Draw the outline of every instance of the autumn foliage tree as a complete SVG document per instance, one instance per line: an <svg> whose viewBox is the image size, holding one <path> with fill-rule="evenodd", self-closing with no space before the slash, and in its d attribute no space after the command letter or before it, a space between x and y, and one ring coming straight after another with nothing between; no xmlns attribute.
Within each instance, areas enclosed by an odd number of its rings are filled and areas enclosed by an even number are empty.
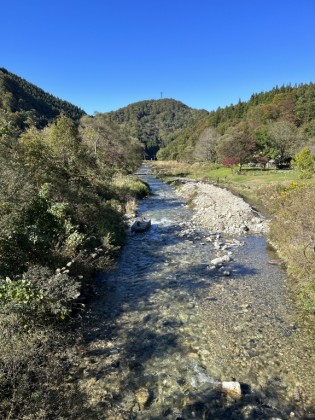
<svg viewBox="0 0 315 420"><path fill-rule="evenodd" d="M240 124L227 130L226 134L222 137L217 149L218 154L221 159L221 161L225 161L233 159L235 163L239 165L239 170L241 173L243 165L250 161L253 157L257 149L256 142L247 125L245 124Z"/></svg>

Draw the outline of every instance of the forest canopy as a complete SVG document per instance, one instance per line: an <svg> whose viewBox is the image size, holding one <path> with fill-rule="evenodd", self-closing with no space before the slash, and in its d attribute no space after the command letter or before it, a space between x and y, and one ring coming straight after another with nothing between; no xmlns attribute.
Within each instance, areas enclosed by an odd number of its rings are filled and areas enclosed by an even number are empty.
<svg viewBox="0 0 315 420"><path fill-rule="evenodd" d="M220 156L214 145L213 140L209 140L214 150L209 154L209 145L204 134L209 129L215 130L217 134L217 145L226 138L228 132L239 131L242 126L247 125L246 133L254 138L256 145L252 158L262 157L268 160L278 158L281 163L287 158L291 157L300 149L306 145L312 148L315 141L315 83L291 86L276 87L270 91L252 95L249 101L221 108L211 112L203 118L197 121L181 132L174 140L159 151L157 157L162 160L172 159L191 162L196 161L222 161L227 157L226 153ZM200 150L203 146L207 151L202 160Z"/></svg>

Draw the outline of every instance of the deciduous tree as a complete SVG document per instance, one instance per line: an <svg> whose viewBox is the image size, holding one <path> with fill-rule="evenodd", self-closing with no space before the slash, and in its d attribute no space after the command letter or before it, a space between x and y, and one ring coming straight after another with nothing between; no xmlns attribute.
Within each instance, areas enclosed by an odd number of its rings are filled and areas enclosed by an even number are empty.
<svg viewBox="0 0 315 420"><path fill-rule="evenodd" d="M196 161L207 162L215 162L217 155L216 150L217 142L219 135L215 129L211 127L207 127L200 135L196 143L194 151L194 157Z"/></svg>
<svg viewBox="0 0 315 420"><path fill-rule="evenodd" d="M278 121L273 123L268 126L268 130L270 141L272 146L275 150L277 154L277 161L281 164L291 157L295 153L299 143L301 141L301 137L297 128L293 123L285 121Z"/></svg>
<svg viewBox="0 0 315 420"><path fill-rule="evenodd" d="M224 135L219 143L217 151L222 160L229 158L235 158L236 162L239 166L239 170L241 171L244 164L251 160L254 154L257 149L255 140L250 132L249 127L245 124L238 124L238 125L227 130L226 134Z"/></svg>

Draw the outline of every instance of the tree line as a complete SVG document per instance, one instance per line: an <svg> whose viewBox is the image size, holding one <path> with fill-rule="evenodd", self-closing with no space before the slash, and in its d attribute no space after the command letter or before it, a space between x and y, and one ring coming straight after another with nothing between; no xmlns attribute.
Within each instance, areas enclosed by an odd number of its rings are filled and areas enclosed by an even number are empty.
<svg viewBox="0 0 315 420"><path fill-rule="evenodd" d="M34 125L41 129L58 116L62 112L68 117L74 120L79 120L85 113L83 110L67 101L62 100L46 92L42 89L20 77L10 72L4 68L0 68L0 108L8 112L12 113L15 123L20 129L24 129L29 126Z"/></svg>
<svg viewBox="0 0 315 420"><path fill-rule="evenodd" d="M171 143L159 151L158 158L164 160L172 159L185 161L232 162L242 164L254 160L263 165L267 160L276 159L278 166L285 166L290 158L303 147L307 146L314 153L315 123L315 85L311 83L307 85L278 87L268 92L253 95L248 102L243 102L212 112L207 116L186 129Z"/></svg>

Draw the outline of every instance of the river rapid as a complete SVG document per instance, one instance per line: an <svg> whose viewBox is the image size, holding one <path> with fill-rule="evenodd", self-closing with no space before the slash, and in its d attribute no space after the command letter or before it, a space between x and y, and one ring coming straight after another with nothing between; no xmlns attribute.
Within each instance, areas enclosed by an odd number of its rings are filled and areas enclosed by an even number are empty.
<svg viewBox="0 0 315 420"><path fill-rule="evenodd" d="M154 195L140 202L138 214L152 219L152 226L147 232L135 234L129 232L127 242L113 271L100 277L97 284L98 298L91 304L84 323L84 342L81 347L82 357L76 376L80 388L87 396L88 401L102 419L264 419L315 418L315 403L314 316L302 314L296 309L286 285L286 275L280 264L271 264L276 258L268 248L263 236L226 237L191 224L192 213L170 186L155 178L143 166L141 178L149 183ZM218 256L215 242L220 240L231 259L223 268L215 267L210 262ZM236 398L221 390L221 381L239 381L242 389L242 398Z"/></svg>

